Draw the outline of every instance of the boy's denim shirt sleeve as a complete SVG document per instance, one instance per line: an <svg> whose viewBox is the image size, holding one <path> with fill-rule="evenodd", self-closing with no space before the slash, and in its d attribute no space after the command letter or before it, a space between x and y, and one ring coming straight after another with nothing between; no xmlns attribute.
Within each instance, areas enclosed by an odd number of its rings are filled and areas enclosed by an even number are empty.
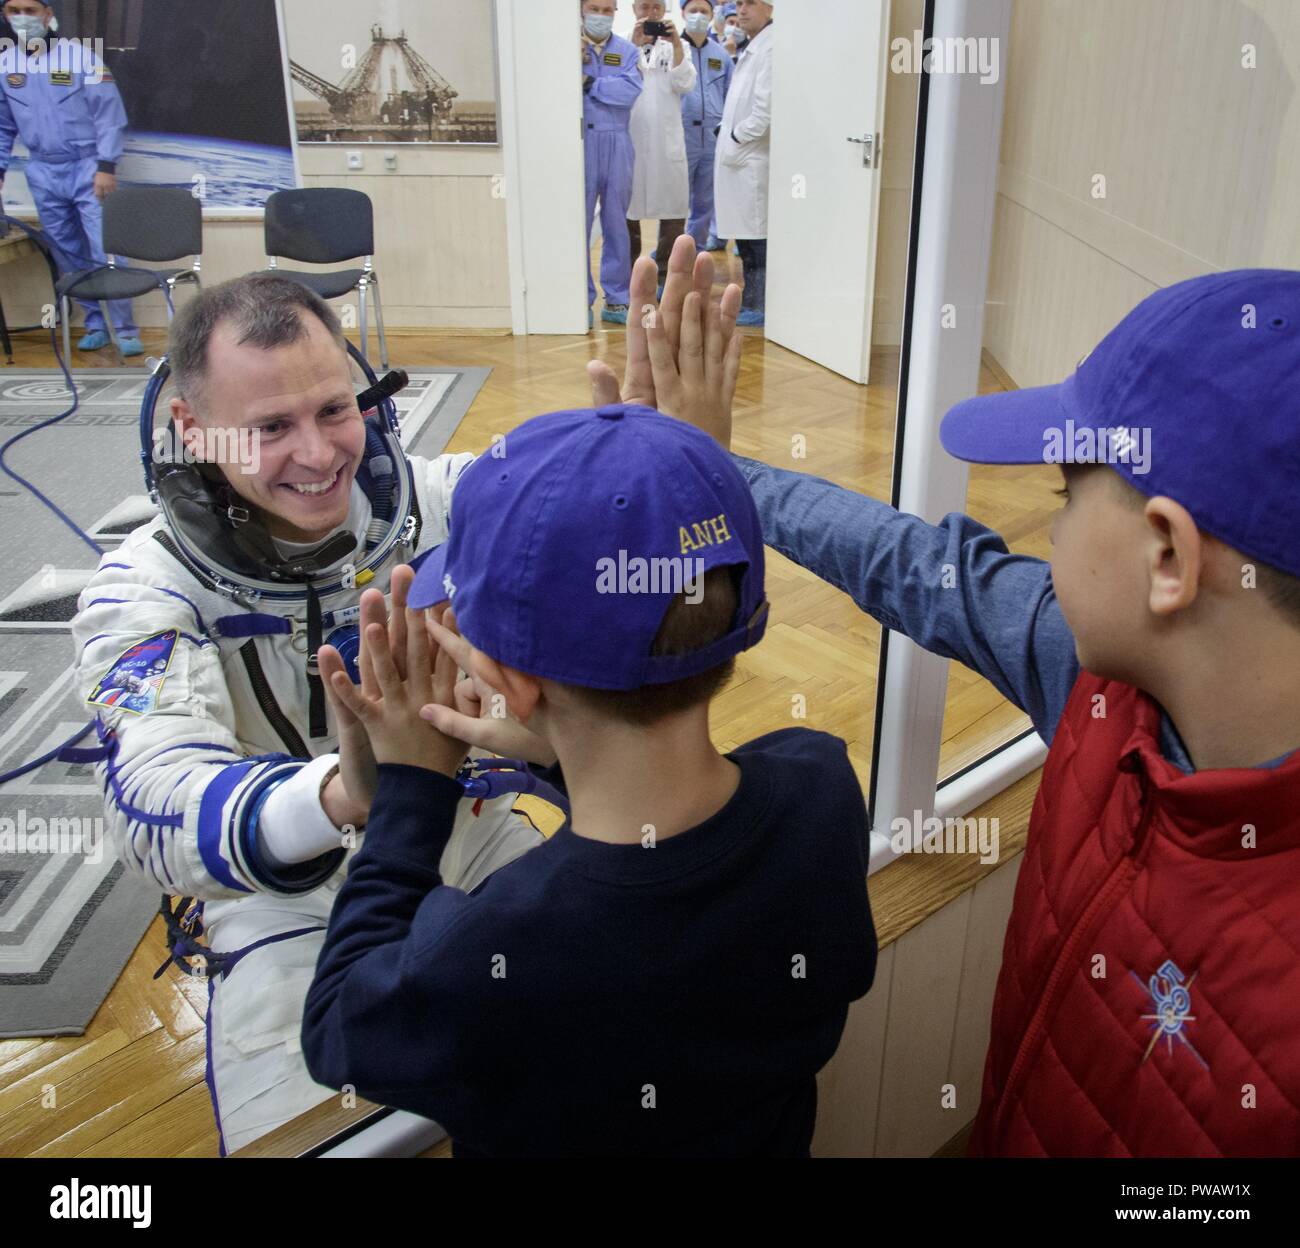
<svg viewBox="0 0 1300 1248"><path fill-rule="evenodd" d="M850 595L859 607L889 629L904 634L926 650L960 662L988 678L1003 695L1027 713L1043 739L1049 743L1080 670L1074 640L1057 603L1048 562L1010 553L1001 537L964 514L951 513L935 526L881 502L815 477L774 467L740 456L733 456L755 499L767 545Z"/></svg>

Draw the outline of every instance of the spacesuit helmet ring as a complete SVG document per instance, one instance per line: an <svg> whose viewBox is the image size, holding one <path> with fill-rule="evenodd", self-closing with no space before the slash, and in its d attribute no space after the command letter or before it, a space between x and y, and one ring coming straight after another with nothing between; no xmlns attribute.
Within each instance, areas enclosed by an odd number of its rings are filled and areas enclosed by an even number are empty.
<svg viewBox="0 0 1300 1248"><path fill-rule="evenodd" d="M365 448L356 479L370 498L373 520L360 551L356 535L342 529L311 549L286 556L280 551L260 515L238 495L217 464L195 456L172 422L164 396L172 376L166 356L156 364L143 396L139 425L146 486L185 562L229 596L251 602L263 597L290 599L304 597L310 584L317 592L330 593L341 574L333 568L353 553L343 577L381 565L410 532L414 493L410 467L401 445L400 424L392 397L409 382L406 374L398 369L379 378L361 353L349 342L346 349L364 386L356 398L365 418Z"/></svg>

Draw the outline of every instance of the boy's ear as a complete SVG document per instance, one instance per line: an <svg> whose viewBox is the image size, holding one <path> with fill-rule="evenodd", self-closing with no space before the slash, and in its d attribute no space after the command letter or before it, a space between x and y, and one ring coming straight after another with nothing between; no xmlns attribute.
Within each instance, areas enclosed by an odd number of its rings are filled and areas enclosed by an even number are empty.
<svg viewBox="0 0 1300 1248"><path fill-rule="evenodd" d="M1149 608L1157 616L1169 616L1191 605L1198 594L1204 553L1202 536L1191 514L1181 504L1166 496L1156 496L1147 501L1144 514L1150 540L1148 548Z"/></svg>
<svg viewBox="0 0 1300 1248"><path fill-rule="evenodd" d="M526 723L533 713L540 697L541 683L539 679L496 661L475 648L469 659L472 674L505 697L508 710L520 723Z"/></svg>

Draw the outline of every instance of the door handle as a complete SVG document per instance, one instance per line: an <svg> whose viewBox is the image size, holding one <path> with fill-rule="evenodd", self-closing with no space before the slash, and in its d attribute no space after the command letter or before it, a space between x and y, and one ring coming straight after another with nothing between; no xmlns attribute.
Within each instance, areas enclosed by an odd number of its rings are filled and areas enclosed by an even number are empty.
<svg viewBox="0 0 1300 1248"><path fill-rule="evenodd" d="M861 137L849 136L847 142L863 145L863 165L867 168L874 168L877 155L879 151L878 136L874 133Z"/></svg>

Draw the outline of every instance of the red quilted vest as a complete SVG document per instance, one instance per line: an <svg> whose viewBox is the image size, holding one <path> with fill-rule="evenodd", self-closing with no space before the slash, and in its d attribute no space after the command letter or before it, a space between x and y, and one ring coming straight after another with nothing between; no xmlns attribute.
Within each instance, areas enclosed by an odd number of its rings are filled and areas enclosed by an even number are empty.
<svg viewBox="0 0 1300 1248"><path fill-rule="evenodd" d="M1049 754L1031 820L996 992L982 1102L970 1148L975 1155L1186 1156L1300 1155L1300 754L1275 769L1223 769L1184 775L1158 752L1159 707L1134 687L1083 673L1072 691Z"/></svg>

